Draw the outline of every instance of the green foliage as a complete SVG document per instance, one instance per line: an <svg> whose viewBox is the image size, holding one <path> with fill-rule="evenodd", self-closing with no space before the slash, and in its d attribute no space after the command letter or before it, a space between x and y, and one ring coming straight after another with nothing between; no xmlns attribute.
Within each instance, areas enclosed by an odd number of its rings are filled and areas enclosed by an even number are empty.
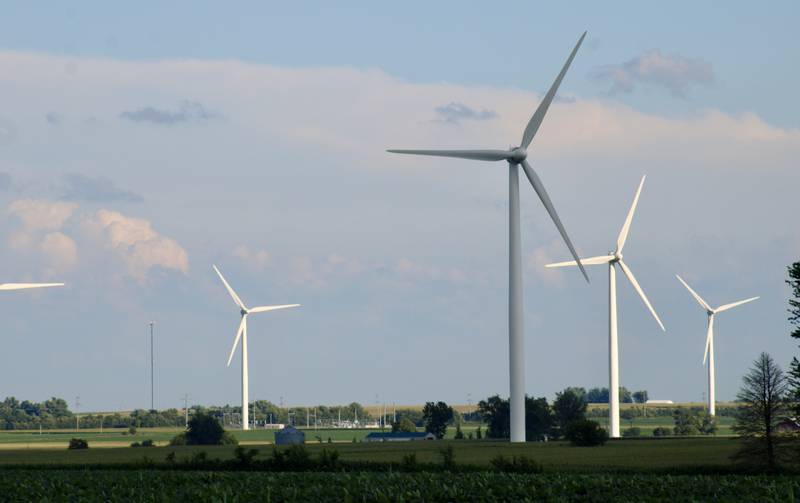
<svg viewBox="0 0 800 503"><path fill-rule="evenodd" d="M745 446L736 459L752 464L761 464L775 470L779 461L776 450L776 425L784 417L786 410L786 400L789 384L781 369L768 354L762 352L744 378L742 387L737 395L737 399L743 404L736 419L734 431L745 439Z"/></svg>
<svg viewBox="0 0 800 503"><path fill-rule="evenodd" d="M320 468L324 470L335 470L339 464L339 459L340 455L337 450L330 450L326 448L320 451L318 463Z"/></svg>
<svg viewBox="0 0 800 503"><path fill-rule="evenodd" d="M285 449L279 449L273 446L272 457L272 462L274 467L280 470L295 470L300 471L307 470L315 466L310 455L304 446L300 444L292 445Z"/></svg>
<svg viewBox="0 0 800 503"><path fill-rule="evenodd" d="M675 409L673 414L674 422L673 434L677 436L696 435L700 434L697 414L692 410L684 408Z"/></svg>
<svg viewBox="0 0 800 503"><path fill-rule="evenodd" d="M169 443L170 446L183 446L187 445L187 434L186 432L182 432L171 439Z"/></svg>
<svg viewBox="0 0 800 503"><path fill-rule="evenodd" d="M141 442L135 442L131 443L131 447L136 447L134 448L143 447L155 447L154 441L150 439L146 439Z"/></svg>
<svg viewBox="0 0 800 503"><path fill-rule="evenodd" d="M792 292L789 301L789 315L788 320L793 327L790 337L800 340L800 260L787 267L789 279L785 280ZM793 357L788 371L789 397L794 404L794 414L800 417L800 361L797 357Z"/></svg>
<svg viewBox="0 0 800 503"><path fill-rule="evenodd" d="M478 409L485 422L488 423L486 434L487 438L501 439L510 437L510 408L509 401L500 398L498 394L482 400L478 403Z"/></svg>
<svg viewBox="0 0 800 503"><path fill-rule="evenodd" d="M588 403L609 403L609 391L607 387L602 387L600 388L593 388L588 391L587 398ZM625 387L619 387L619 399L621 403L633 403L633 397L630 391Z"/></svg>
<svg viewBox="0 0 800 503"><path fill-rule="evenodd" d="M652 433L654 437L659 437L668 436L672 436L673 432L671 428L665 427L655 427Z"/></svg>
<svg viewBox="0 0 800 503"><path fill-rule="evenodd" d="M565 437L569 440L572 445L583 447L597 446L604 445L608 438L608 432L600 426L597 422L589 420L577 421L569 425L565 432Z"/></svg>
<svg viewBox="0 0 800 503"><path fill-rule="evenodd" d="M392 423L392 432L416 432L416 426L414 422L408 416L402 415L397 422Z"/></svg>
<svg viewBox="0 0 800 503"><path fill-rule="evenodd" d="M476 431L476 438L480 441L483 437L482 429L479 425Z"/></svg>
<svg viewBox="0 0 800 503"><path fill-rule="evenodd" d="M497 456L490 461L490 464L495 471L506 473L541 473L543 470L542 466L534 460L531 459L524 456L513 456L509 459L501 454Z"/></svg>
<svg viewBox="0 0 800 503"><path fill-rule="evenodd" d="M622 435L624 437L638 437L642 436L642 432L641 428L637 427L630 427L630 428L623 430Z"/></svg>
<svg viewBox="0 0 800 503"><path fill-rule="evenodd" d="M222 444L223 436L225 432L222 426L216 418L208 414L202 413L196 413L189 421L186 436L186 445L218 445Z"/></svg>
<svg viewBox="0 0 800 503"><path fill-rule="evenodd" d="M234 452L234 457L237 463L242 466L251 466L255 457L259 454L257 449L246 449L241 446L237 446Z"/></svg>
<svg viewBox="0 0 800 503"><path fill-rule="evenodd" d="M423 409L423 415L425 423L425 431L432 433L439 439L443 438L446 433L447 425L453 418L453 409L444 402L440 401L436 403L432 402L427 402Z"/></svg>
<svg viewBox="0 0 800 503"><path fill-rule="evenodd" d="M80 438L72 438L69 442L68 449L72 450L76 450L87 449L89 448L88 442L84 439Z"/></svg>
<svg viewBox="0 0 800 503"><path fill-rule="evenodd" d="M556 428L555 429L556 436L561 436L568 426L574 422L586 419L586 412L587 408L586 393L583 388L574 388L570 387L556 394L556 398L553 404L553 416Z"/></svg>
<svg viewBox="0 0 800 503"><path fill-rule="evenodd" d="M453 446L449 444L445 446L440 448L438 452L442 460L442 465L445 469L449 470L455 468L455 452Z"/></svg>
<svg viewBox="0 0 800 503"><path fill-rule="evenodd" d="M403 455L401 462L401 466L404 470L408 471L412 471L416 469L418 465L416 453L414 452Z"/></svg>
<svg viewBox="0 0 800 503"><path fill-rule="evenodd" d="M460 425L461 424L457 424L456 429L456 431L454 435L454 439L459 440L463 440L465 437Z"/></svg>
<svg viewBox="0 0 800 503"><path fill-rule="evenodd" d="M478 407L481 415L488 424L487 438L510 438L510 405L508 400L501 399L497 394L479 402ZM545 398L539 398L525 397L525 417L526 441L541 440L543 436L551 433L553 426L553 414Z"/></svg>
<svg viewBox="0 0 800 503"><path fill-rule="evenodd" d="M642 404L646 403L648 399L648 393L645 389L640 391L636 391L632 393L632 397L635 402L635 403Z"/></svg>
<svg viewBox="0 0 800 503"><path fill-rule="evenodd" d="M136 435L137 431L137 427L133 425L131 425L128 429L128 433L131 435Z"/></svg>

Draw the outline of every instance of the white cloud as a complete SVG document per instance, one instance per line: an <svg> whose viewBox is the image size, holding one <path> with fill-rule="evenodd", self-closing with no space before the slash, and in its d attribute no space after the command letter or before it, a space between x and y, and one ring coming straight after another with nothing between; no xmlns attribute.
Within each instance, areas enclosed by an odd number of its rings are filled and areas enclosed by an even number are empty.
<svg viewBox="0 0 800 503"><path fill-rule="evenodd" d="M60 229L66 220L70 218L78 205L74 203L66 202L52 201L41 199L24 199L12 202L9 208L10 213L18 217L23 223L27 231L50 231Z"/></svg>
<svg viewBox="0 0 800 503"><path fill-rule="evenodd" d="M61 273L69 270L73 268L77 262L78 256L76 243L73 239L61 232L52 232L45 235L42 239L39 245L39 249L48 262L54 273Z"/></svg>
<svg viewBox="0 0 800 503"><path fill-rule="evenodd" d="M263 249L253 250L246 245L241 244L234 248L231 254L245 263L247 267L260 271L266 268L271 263L271 255L268 251Z"/></svg>
<svg viewBox="0 0 800 503"><path fill-rule="evenodd" d="M94 235L99 237L108 248L116 252L126 265L130 274L141 283L146 283L149 271L155 267L175 270L184 273L188 272L188 255L184 248L175 240L161 235L153 229L150 222L144 219L129 217L117 212L103 209L88 217L84 222L85 227Z"/></svg>

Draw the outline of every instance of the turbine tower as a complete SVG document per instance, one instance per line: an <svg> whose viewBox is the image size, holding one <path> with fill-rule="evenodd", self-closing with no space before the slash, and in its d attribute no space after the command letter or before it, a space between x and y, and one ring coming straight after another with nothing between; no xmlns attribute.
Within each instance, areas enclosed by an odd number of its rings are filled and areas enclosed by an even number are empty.
<svg viewBox="0 0 800 503"><path fill-rule="evenodd" d="M241 338L242 342L242 430L249 430L249 396L247 338L247 315L252 314L288 308L298 307L301 304L278 305L247 308L239 297L226 280L218 268L213 264L213 268L220 278L235 303L240 309L241 319L233 345L229 355L227 366L230 366L235 351Z"/></svg>
<svg viewBox="0 0 800 503"><path fill-rule="evenodd" d="M624 263L622 253L629 231L642 188L646 177L643 176L628 214L618 237L616 249L613 254L582 259L582 264L591 265L608 264L609 268L609 415L610 435L613 439L620 437L619 416L619 373L618 350L617 306L616 293L616 266L618 265L653 316L661 329L665 331L664 326L629 267ZM573 261L545 265L549 268L576 265Z"/></svg>
<svg viewBox="0 0 800 503"><path fill-rule="evenodd" d="M526 126L520 146L506 150L405 150L389 149L391 153L437 156L486 161L507 161L509 168L509 334L510 386L510 441L515 442L525 442L524 342L523 319L523 296L520 235L519 178L518 174L520 165L545 207L588 282L588 277L566 232L544 186L536 173L526 159L527 150L539 128L555 96L559 86L586 35L584 31L563 67Z"/></svg>
<svg viewBox="0 0 800 503"><path fill-rule="evenodd" d="M687 289L697 301L706 311L708 317L707 336L703 361L704 366L708 360L708 407L709 415L715 416L715 371L714 348L714 320L715 314L726 311L738 306L758 299L760 297L754 297L736 302L723 305L716 308L711 308L681 277L676 275L678 279Z"/></svg>

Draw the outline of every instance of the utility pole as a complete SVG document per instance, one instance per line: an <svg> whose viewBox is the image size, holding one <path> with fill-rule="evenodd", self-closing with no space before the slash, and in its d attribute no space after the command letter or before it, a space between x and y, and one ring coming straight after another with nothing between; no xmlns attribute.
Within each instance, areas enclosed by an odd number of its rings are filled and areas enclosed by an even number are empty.
<svg viewBox="0 0 800 503"><path fill-rule="evenodd" d="M188 401L189 395L185 393L184 398L184 406L185 424L185 428L188 429Z"/></svg>
<svg viewBox="0 0 800 503"><path fill-rule="evenodd" d="M155 322L151 321L149 324L150 328L150 343L151 369L150 375L151 379L151 405L150 410L155 410L154 407L154 326Z"/></svg>

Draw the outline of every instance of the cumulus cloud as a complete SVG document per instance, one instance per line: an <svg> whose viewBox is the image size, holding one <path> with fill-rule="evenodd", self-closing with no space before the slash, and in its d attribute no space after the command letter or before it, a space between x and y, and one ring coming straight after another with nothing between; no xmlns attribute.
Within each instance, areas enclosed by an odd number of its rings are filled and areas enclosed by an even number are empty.
<svg viewBox="0 0 800 503"><path fill-rule="evenodd" d="M685 96L691 86L708 84L714 81L714 73L712 65L708 62L701 59L689 58L678 54L670 55L663 55L659 49L650 49L623 63L607 65L595 68L590 74L594 79L604 82L610 82L611 86L609 90L609 94L632 93L638 83L667 89L673 96L680 97Z"/></svg>
<svg viewBox="0 0 800 503"><path fill-rule="evenodd" d="M17 217L22 221L26 231L34 231L38 230L47 231L57 230L61 228L66 220L70 218L78 205L71 202L53 201L42 199L24 199L12 202L9 208L9 212Z"/></svg>
<svg viewBox="0 0 800 503"><path fill-rule="evenodd" d="M449 104L436 107L435 110L439 121L451 124L459 124L465 120L475 120L480 121L492 119L498 116L495 111L486 109L476 110L462 103L456 102L450 102Z"/></svg>
<svg viewBox="0 0 800 503"><path fill-rule="evenodd" d="M39 244L39 249L47 261L53 272L60 273L67 271L73 268L78 261L77 243L70 237L61 232L52 232L45 235Z"/></svg>
<svg viewBox="0 0 800 503"><path fill-rule="evenodd" d="M88 217L84 223L86 228L94 235L100 238L107 248L114 251L124 262L130 275L141 283L145 283L151 269L158 267L174 270L184 273L188 271L188 255L184 248L175 240L161 235L153 229L151 223L144 219L129 217L117 212L103 209Z"/></svg>
<svg viewBox="0 0 800 503"><path fill-rule="evenodd" d="M62 199L70 200L94 202L130 202L134 203L143 201L143 197L137 193L118 187L114 182L107 178L103 177L91 177L77 173L72 173L62 176L62 181L64 186L63 190Z"/></svg>
<svg viewBox="0 0 800 503"><path fill-rule="evenodd" d="M161 125L170 125L193 122L201 122L217 118L218 114L207 109L201 103L190 101L182 101L177 110L171 110L161 109L150 106L120 113L121 118L135 122L142 123L149 123Z"/></svg>

